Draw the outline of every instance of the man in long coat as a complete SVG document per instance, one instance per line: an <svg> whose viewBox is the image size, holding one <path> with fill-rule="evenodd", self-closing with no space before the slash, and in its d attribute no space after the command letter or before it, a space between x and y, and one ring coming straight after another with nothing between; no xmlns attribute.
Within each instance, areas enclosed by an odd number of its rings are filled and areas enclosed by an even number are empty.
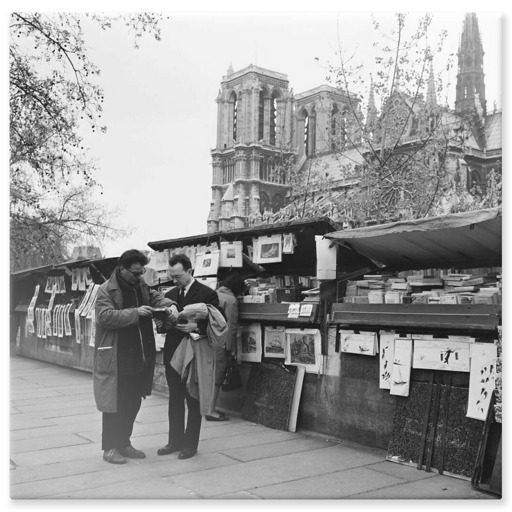
<svg viewBox="0 0 512 512"><path fill-rule="evenodd" d="M147 256L137 250L130 250L123 253L119 259L117 267L109 279L100 286L97 296L95 309L96 323L96 336L93 378L95 400L98 410L102 412L102 445L104 461L115 464L126 464L126 458L144 458L145 454L132 446L130 440L133 430L133 425L141 405L142 398L151 394L156 352L152 321L152 307L166 307L169 320L176 320L178 315L175 303L161 294L149 288L141 276L145 273L145 266L148 262Z"/></svg>

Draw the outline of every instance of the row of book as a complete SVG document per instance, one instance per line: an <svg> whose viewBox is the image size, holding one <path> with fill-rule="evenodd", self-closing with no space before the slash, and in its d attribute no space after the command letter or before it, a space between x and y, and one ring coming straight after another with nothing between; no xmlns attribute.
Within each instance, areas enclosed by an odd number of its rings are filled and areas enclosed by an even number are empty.
<svg viewBox="0 0 512 512"><path fill-rule="evenodd" d="M428 275L415 271L392 274L366 275L361 279L347 282L344 302L360 304L409 304L413 303L430 304L501 304L502 296L502 286L501 273L491 268L489 271L478 274L447 271L440 271L436 274L432 272Z"/></svg>
<svg viewBox="0 0 512 512"><path fill-rule="evenodd" d="M247 303L285 303L306 301L307 302L318 302L319 298L318 283L315 277L293 276L272 276L270 277L264 277L254 278L246 280L248 287L248 293L240 298L240 302Z"/></svg>

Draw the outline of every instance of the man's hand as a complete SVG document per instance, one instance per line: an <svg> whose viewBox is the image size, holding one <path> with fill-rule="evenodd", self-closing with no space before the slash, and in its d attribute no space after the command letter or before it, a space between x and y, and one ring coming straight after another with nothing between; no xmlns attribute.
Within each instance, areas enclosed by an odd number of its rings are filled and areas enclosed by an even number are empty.
<svg viewBox="0 0 512 512"><path fill-rule="evenodd" d="M152 316L152 309L150 306L144 305L137 308L137 312L140 317Z"/></svg>
<svg viewBox="0 0 512 512"><path fill-rule="evenodd" d="M175 327L178 330L184 333L190 334L191 333L196 331L198 327L197 323L195 322L189 322L185 324L176 324Z"/></svg>
<svg viewBox="0 0 512 512"><path fill-rule="evenodd" d="M168 319L172 322L176 322L178 319L179 313L177 307L174 305L173 305L165 309L167 310Z"/></svg>

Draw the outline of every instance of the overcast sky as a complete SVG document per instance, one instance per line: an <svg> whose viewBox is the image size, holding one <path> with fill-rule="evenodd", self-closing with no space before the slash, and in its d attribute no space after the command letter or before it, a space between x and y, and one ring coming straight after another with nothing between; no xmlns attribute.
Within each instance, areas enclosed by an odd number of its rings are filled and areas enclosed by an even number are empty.
<svg viewBox="0 0 512 512"><path fill-rule="evenodd" d="M258 3L260 12L247 12L234 2L194 3L189 12L167 11L169 18L162 24L162 41L144 38L138 50L133 49L132 38L121 28L105 32L94 28L86 31L89 56L100 68L105 97L102 119L109 129L106 135L87 135L86 143L98 167L96 178L103 186L103 200L123 211L118 223L133 227L134 233L130 237L104 243L104 256L117 256L128 248L148 249L146 242L205 233L211 195L211 150L216 144L216 99L222 78L231 63L235 72L251 64L286 74L295 95L325 83L326 64L335 63L338 33L344 48L355 53L355 59L368 64L363 72L371 73L369 50L377 36L372 27L369 7L361 12L336 11L344 2L314 2L314 11L308 11L302 2L286 4L275 2ZM501 29L499 8L492 13L480 11L470 2L460 2L460 10L451 12L434 11L433 37L442 29L449 30L446 52L457 52L465 11L471 9L477 12L485 52L484 65L488 111L492 109L494 102L501 108ZM126 2L116 9L131 10L165 10L158 2ZM87 11L104 10L110 2L89 2ZM376 18L383 22L392 16L388 13L376 13ZM456 67L451 73L452 92L455 88ZM435 72L445 63L435 61ZM215 5L215 11L208 10L208 5ZM53 10L67 10L57 5ZM395 9L404 7L397 1Z"/></svg>

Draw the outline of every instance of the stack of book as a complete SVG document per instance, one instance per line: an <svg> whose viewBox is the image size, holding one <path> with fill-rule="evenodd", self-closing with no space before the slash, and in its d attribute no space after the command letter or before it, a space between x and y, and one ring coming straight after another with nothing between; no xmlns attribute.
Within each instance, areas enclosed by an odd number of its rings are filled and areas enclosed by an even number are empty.
<svg viewBox="0 0 512 512"><path fill-rule="evenodd" d="M366 275L361 279L347 282L346 293L344 301L359 304L378 304L382 303L391 304L411 303L430 304L500 304L502 295L501 274L490 268L486 274L485 269L478 269L480 273L476 274L471 272L461 273L436 269L430 269L425 271L417 271L401 272L395 275Z"/></svg>

